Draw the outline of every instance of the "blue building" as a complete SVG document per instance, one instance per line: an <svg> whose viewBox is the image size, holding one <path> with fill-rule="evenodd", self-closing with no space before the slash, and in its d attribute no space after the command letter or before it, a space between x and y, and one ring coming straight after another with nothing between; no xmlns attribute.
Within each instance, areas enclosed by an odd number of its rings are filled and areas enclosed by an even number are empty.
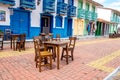
<svg viewBox="0 0 120 80"><path fill-rule="evenodd" d="M0 30L4 31L5 33L5 29L11 29L12 33L15 34L22 33L26 33L28 39L29 38L33 38L33 36L36 36L40 34L41 33L49 33L49 32L54 34L54 36L59 33L62 36L60 37L65 37L72 36L73 30L73 18L76 17L76 7L74 5L74 0L0 0L0 13L3 12L4 12L4 16L5 20L0 20Z"/></svg>

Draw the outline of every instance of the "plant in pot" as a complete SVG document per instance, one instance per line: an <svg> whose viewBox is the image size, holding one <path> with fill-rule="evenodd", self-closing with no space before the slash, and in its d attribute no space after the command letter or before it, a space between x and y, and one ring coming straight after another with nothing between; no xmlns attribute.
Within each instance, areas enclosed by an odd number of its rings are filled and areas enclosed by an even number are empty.
<svg viewBox="0 0 120 80"><path fill-rule="evenodd" d="M4 35L4 33L1 29L0 31L0 35Z"/></svg>

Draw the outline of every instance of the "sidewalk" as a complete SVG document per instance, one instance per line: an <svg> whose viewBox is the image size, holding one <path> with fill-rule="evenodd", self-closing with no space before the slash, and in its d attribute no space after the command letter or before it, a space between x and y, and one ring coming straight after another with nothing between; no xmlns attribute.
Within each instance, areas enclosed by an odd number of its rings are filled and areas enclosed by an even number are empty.
<svg viewBox="0 0 120 80"><path fill-rule="evenodd" d="M115 39L102 38L100 39L97 38L93 39L88 39L84 40L84 39L77 40L76 47L74 53L74 61L69 60L69 64L67 66L65 60L61 61L60 62L60 70L57 70L56 64L57 63L53 61L53 69L51 70L48 68L44 67L42 68L42 72L39 72L38 68L35 67L34 56L34 52L33 43L31 42L26 44L26 51L22 51L20 52L11 50L9 44L5 44L8 45L4 47L4 50L0 50L0 80L102 80L107 76L120 65L120 44L117 42L120 42L120 40L119 38ZM118 80L117 78L116 80Z"/></svg>

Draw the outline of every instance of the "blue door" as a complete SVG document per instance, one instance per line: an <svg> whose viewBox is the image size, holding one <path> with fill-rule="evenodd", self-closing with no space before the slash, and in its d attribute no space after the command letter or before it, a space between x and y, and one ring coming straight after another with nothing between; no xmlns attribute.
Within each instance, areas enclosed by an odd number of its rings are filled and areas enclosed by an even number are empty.
<svg viewBox="0 0 120 80"><path fill-rule="evenodd" d="M67 36L72 36L72 19L68 19L67 28Z"/></svg>
<svg viewBox="0 0 120 80"><path fill-rule="evenodd" d="M30 16L29 18L30 13L28 12L21 11L17 10L14 10L14 12L12 16L11 17L11 29L14 34L20 34L25 33L28 38L29 34L28 35L29 31L29 27L30 23L29 20Z"/></svg>

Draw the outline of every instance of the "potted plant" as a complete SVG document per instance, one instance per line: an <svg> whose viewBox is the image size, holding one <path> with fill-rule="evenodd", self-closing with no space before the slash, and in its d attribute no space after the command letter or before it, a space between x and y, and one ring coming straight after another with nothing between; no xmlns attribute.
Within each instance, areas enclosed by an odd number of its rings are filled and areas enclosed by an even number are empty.
<svg viewBox="0 0 120 80"><path fill-rule="evenodd" d="M4 35L4 33L1 29L0 31L0 35Z"/></svg>

